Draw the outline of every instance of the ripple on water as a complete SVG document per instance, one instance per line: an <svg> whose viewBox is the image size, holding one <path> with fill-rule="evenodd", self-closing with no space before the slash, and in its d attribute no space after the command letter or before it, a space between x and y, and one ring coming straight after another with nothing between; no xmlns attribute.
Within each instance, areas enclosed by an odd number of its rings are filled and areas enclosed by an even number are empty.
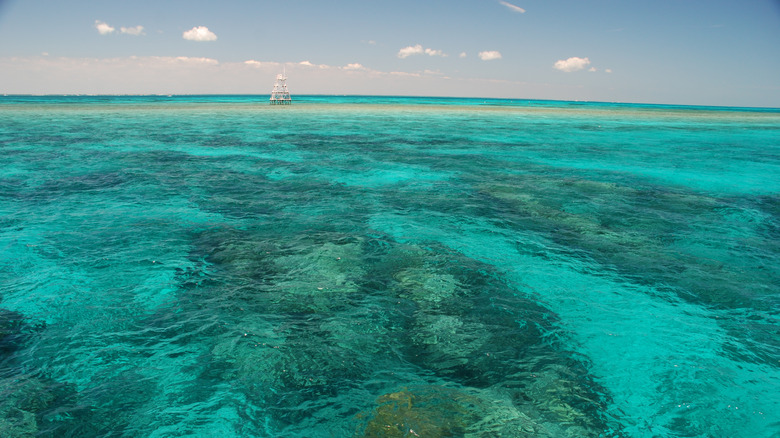
<svg viewBox="0 0 780 438"><path fill-rule="evenodd" d="M0 428L16 436L550 436L774 436L778 424L771 408L779 404L776 322L778 271L777 133L780 129L776 112L590 104L426 99L417 106L402 98L313 98L279 111L240 97L13 98L0 112L0 234Z"/></svg>

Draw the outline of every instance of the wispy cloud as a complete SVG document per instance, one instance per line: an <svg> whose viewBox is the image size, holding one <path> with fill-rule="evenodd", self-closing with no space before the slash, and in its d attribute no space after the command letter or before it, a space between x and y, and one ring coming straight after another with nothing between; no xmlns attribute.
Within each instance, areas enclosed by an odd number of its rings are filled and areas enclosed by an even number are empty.
<svg viewBox="0 0 780 438"><path fill-rule="evenodd" d="M332 68L331 66L324 64L315 64L307 60L298 62L293 62L283 63L272 61L260 61L252 59L243 62L244 65L260 69L266 69L271 68L275 69L280 68L283 66L288 67L293 69L297 66L303 67L309 69L327 70ZM351 64L357 66L361 64ZM343 69L347 69L345 66Z"/></svg>
<svg viewBox="0 0 780 438"><path fill-rule="evenodd" d="M187 40L196 41L213 41L217 40L217 35L204 26L197 26L187 31L183 32L183 38Z"/></svg>
<svg viewBox="0 0 780 438"><path fill-rule="evenodd" d="M98 31L101 35L107 35L113 33L115 30L115 28L111 26L106 23L99 20L95 20L95 26Z"/></svg>
<svg viewBox="0 0 780 438"><path fill-rule="evenodd" d="M140 25L132 27L121 27L120 29L121 33L130 35L137 36L145 35L144 31L144 27Z"/></svg>
<svg viewBox="0 0 780 438"><path fill-rule="evenodd" d="M485 61L500 59L503 57L499 51L483 51L478 53L479 58Z"/></svg>
<svg viewBox="0 0 780 438"><path fill-rule="evenodd" d="M466 52L461 52L459 55L460 58L466 58L467 56Z"/></svg>
<svg viewBox="0 0 780 438"><path fill-rule="evenodd" d="M322 70L329 69L332 67L326 64L314 64L307 60L306 60L298 63L298 64L302 66L316 68Z"/></svg>
<svg viewBox="0 0 780 438"><path fill-rule="evenodd" d="M198 64L215 65L220 64L218 60L212 58L200 57L193 57L179 56L174 59L179 62L183 62L191 64Z"/></svg>
<svg viewBox="0 0 780 438"><path fill-rule="evenodd" d="M446 55L440 50L433 49L429 48L423 48L423 46L419 44L410 46L400 49L397 55L400 58L406 58L413 55L425 54L431 56L437 56L446 57Z"/></svg>
<svg viewBox="0 0 780 438"><path fill-rule="evenodd" d="M410 72L393 71L388 73L390 76L405 77L416 77L414 78L421 77L420 73Z"/></svg>
<svg viewBox="0 0 780 438"><path fill-rule="evenodd" d="M553 67L558 70L565 72L572 72L581 70L585 68L590 65L590 61L587 57L583 58L575 57L571 57L565 60L560 60L556 61Z"/></svg>
<svg viewBox="0 0 780 438"><path fill-rule="evenodd" d="M276 61L256 59L220 62L216 59L180 56L157 57L153 56L137 56L110 58L73 58L33 56L29 57L0 57L0 82L5 92L19 94L251 94L270 92L275 77L285 66L294 92L302 94L390 94L422 95L427 94L461 96L504 97L509 93L516 95L526 95L547 85L503 80L451 77L436 71L379 71L368 68L360 69L356 65L338 66L320 65L305 61L280 63ZM565 99L572 97L561 94L544 97Z"/></svg>
<svg viewBox="0 0 780 438"><path fill-rule="evenodd" d="M499 1L500 4L506 7L515 12L521 13L525 13L527 11L526 10L520 7L505 1Z"/></svg>

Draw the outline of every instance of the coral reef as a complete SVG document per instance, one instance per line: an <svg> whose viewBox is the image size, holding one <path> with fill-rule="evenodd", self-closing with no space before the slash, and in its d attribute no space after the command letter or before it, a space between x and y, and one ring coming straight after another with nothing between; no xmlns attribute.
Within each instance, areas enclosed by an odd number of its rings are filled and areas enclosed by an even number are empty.
<svg viewBox="0 0 780 438"><path fill-rule="evenodd" d="M394 258L404 251L412 256L405 263L394 262L392 289L397 296L411 301L415 306L408 325L410 334L406 352L409 359L449 380L475 389L500 390L512 399L514 407L526 413L533 413L537 423L561 437L595 436L606 427L598 415L606 401L592 389L598 386L588 378L586 368L566 352L558 350L549 343L549 335L555 331L555 321L548 311L528 297L519 296L492 275L489 268L465 257L443 251L407 247L389 252Z"/></svg>
<svg viewBox="0 0 780 438"><path fill-rule="evenodd" d="M738 201L681 190L661 189L656 186L629 187L616 183L584 179L549 177L535 175L507 177L480 185L480 192L495 204L496 215L513 227L540 233L559 245L560 251L594 261L634 282L652 285L660 294L713 308L730 311L748 308L770 310L777 301L767 284L778 284L780 271L767 268L767 260L756 258L733 259L733 245L750 247L749 253L772 253L771 245L776 241L777 198L764 196ZM746 345L756 357L768 364L775 363L770 348L780 345L762 334L769 333L774 321L763 320L754 322L754 329L747 329L739 324L728 324L723 327ZM698 235L723 235L720 243L697 239ZM734 354L735 359L742 360L739 354Z"/></svg>
<svg viewBox="0 0 780 438"><path fill-rule="evenodd" d="M242 231L222 231L207 238L217 240L215 247L206 258L205 279L181 298L194 295L230 297L231 306L215 308L229 324L210 349L209 373L219 372L221 379L242 390L253 404L275 411L274 429L282 431L314 416L327 400L334 400L370 381L374 368L397 369L400 364L411 363L423 373L431 372L449 385L414 385L379 396L376 409L362 419L373 418L365 425L364 436L494 436L500 431L501 436L596 436L607 427L599 420L604 401L582 365L549 342L549 334L555 331L555 317L532 299L518 294L495 275L493 268L443 248L359 238L338 233L322 232L309 236L291 235L285 245L269 245L260 232L244 239ZM239 278L242 288L227 290L218 279L224 275ZM194 273L189 278L202 278Z"/></svg>
<svg viewBox="0 0 780 438"><path fill-rule="evenodd" d="M400 388L396 391L378 396L374 411L359 414L357 418L362 421L355 436L364 438L381 437L446 437L461 436L470 438L505 437L512 438L553 437L546 428L518 410L513 404L496 393L464 388L447 387L439 385L425 385Z"/></svg>

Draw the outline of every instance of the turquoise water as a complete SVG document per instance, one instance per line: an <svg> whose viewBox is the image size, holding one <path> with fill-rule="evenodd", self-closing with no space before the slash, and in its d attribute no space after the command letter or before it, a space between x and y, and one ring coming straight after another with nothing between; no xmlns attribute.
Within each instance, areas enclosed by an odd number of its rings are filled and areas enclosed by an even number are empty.
<svg viewBox="0 0 780 438"><path fill-rule="evenodd" d="M287 107L268 106L263 96L32 97L6 96L0 104L0 436L19 437L415 437L772 437L780 434L780 110L469 99L303 96Z"/></svg>

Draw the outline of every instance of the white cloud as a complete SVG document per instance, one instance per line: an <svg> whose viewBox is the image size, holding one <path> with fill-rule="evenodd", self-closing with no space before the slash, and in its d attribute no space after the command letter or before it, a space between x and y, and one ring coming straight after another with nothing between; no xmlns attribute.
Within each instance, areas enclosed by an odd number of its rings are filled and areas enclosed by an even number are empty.
<svg viewBox="0 0 780 438"><path fill-rule="evenodd" d="M115 31L115 28L102 21L96 20L95 22L95 26L98 31L101 35L107 35Z"/></svg>
<svg viewBox="0 0 780 438"><path fill-rule="evenodd" d="M466 58L467 56L466 52L461 52L463 53L460 53L459 57L462 58Z"/></svg>
<svg viewBox="0 0 780 438"><path fill-rule="evenodd" d="M499 1L500 4L506 7L515 12L521 13L525 13L527 11L526 10L513 4L509 3L505 1Z"/></svg>
<svg viewBox="0 0 780 438"><path fill-rule="evenodd" d="M492 60L501 59L502 57L501 53L497 51L483 51L478 53L478 55L483 61L487 61Z"/></svg>
<svg viewBox="0 0 780 438"><path fill-rule="evenodd" d="M397 56L402 59L412 55L420 54L424 53L423 47L419 44L414 46L410 46L400 49Z"/></svg>
<svg viewBox="0 0 780 438"><path fill-rule="evenodd" d="M121 33L136 36L145 35L144 31L144 27L140 25L132 27L121 27L120 29Z"/></svg>
<svg viewBox="0 0 780 438"><path fill-rule="evenodd" d="M362 65L358 63L351 63L346 66L342 67L342 69L347 70L366 70L366 68Z"/></svg>
<svg viewBox="0 0 780 438"><path fill-rule="evenodd" d="M605 71L604 69L605 73L612 73L612 69L605 69Z"/></svg>
<svg viewBox="0 0 780 438"><path fill-rule="evenodd" d="M217 39L217 36L206 27L204 26L197 26L187 31L183 32L183 38L187 40L196 41L213 41Z"/></svg>
<svg viewBox="0 0 780 438"><path fill-rule="evenodd" d="M419 44L407 47L400 49L397 55L400 58L406 58L411 55L426 54L430 56L436 56L447 57L441 50L437 50L429 48L423 48L423 46Z"/></svg>
<svg viewBox="0 0 780 438"><path fill-rule="evenodd" d="M591 72L595 72L598 70L594 67L592 67L587 71Z"/></svg>
<svg viewBox="0 0 780 438"><path fill-rule="evenodd" d="M572 72L584 69L591 63L588 58L571 57L565 60L560 60L556 61L553 67L558 70L565 72Z"/></svg>

